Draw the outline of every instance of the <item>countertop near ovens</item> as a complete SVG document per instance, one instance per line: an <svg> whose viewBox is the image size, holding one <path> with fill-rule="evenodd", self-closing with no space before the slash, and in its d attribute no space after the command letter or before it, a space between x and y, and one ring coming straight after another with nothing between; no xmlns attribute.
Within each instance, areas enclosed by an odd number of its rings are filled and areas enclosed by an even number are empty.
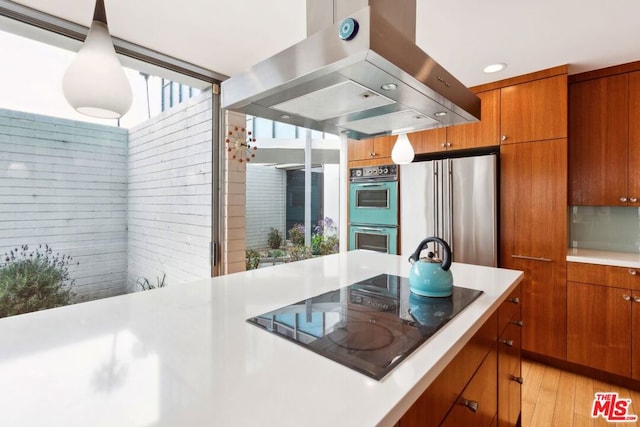
<svg viewBox="0 0 640 427"><path fill-rule="evenodd" d="M247 318L383 273L407 276L410 266L405 257L366 251L354 251L178 285L34 313L1 319L0 386L3 425L126 426L197 426L208 425L235 426L259 425L297 426L356 426L393 425L438 375L522 279L522 272L454 263L452 267L455 285L484 290L482 295L379 382L245 322Z"/></svg>

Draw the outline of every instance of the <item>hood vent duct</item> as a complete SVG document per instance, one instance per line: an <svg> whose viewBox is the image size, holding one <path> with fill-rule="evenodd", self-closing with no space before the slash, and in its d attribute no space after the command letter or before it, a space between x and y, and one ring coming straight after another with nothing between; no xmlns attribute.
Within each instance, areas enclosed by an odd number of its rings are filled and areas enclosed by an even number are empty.
<svg viewBox="0 0 640 427"><path fill-rule="evenodd" d="M222 107L227 109L321 131L337 134L345 134L354 140L394 133L399 133L476 121L480 119L480 99L415 45L416 0L334 0L333 5L328 0L307 0L307 26L308 38L222 83Z"/></svg>

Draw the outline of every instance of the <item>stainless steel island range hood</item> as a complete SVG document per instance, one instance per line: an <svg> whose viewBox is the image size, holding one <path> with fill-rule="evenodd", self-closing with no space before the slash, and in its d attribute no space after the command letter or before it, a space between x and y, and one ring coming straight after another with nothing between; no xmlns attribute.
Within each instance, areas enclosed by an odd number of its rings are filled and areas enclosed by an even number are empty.
<svg viewBox="0 0 640 427"><path fill-rule="evenodd" d="M346 134L349 138L358 139L476 121L480 119L480 99L439 65L415 44L416 0L333 0L307 0L307 14L308 38L222 83L222 108L335 134ZM333 8L328 12L326 4Z"/></svg>

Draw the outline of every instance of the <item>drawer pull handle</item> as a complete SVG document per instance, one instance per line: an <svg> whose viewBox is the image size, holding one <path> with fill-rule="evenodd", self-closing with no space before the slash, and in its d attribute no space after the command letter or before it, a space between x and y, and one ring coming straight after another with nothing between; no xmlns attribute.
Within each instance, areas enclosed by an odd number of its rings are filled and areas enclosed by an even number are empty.
<svg viewBox="0 0 640 427"><path fill-rule="evenodd" d="M631 296L629 295L624 294L623 296L622 296L625 301L631 301Z"/></svg>
<svg viewBox="0 0 640 427"><path fill-rule="evenodd" d="M500 141L505 141L507 140L507 136L506 135L502 135L500 139L502 140Z"/></svg>
<svg viewBox="0 0 640 427"><path fill-rule="evenodd" d="M509 347L512 347L514 343L513 340L501 340L500 342L505 345Z"/></svg>
<svg viewBox="0 0 640 427"><path fill-rule="evenodd" d="M520 384L523 384L524 381L522 377L513 376L512 375L511 380Z"/></svg>
<svg viewBox="0 0 640 427"><path fill-rule="evenodd" d="M627 202L627 198L625 197L620 197L620 202L625 203Z"/></svg>
<svg viewBox="0 0 640 427"><path fill-rule="evenodd" d="M630 269L629 268L628 273L633 276L637 275L637 271L634 269Z"/></svg>
<svg viewBox="0 0 640 427"><path fill-rule="evenodd" d="M463 402L463 405L468 408L468 409L474 413L477 413L478 411L479 403L476 401L470 400L466 400L466 398Z"/></svg>
<svg viewBox="0 0 640 427"><path fill-rule="evenodd" d="M634 297L634 302L639 303L640 303L640 297Z"/></svg>
<svg viewBox="0 0 640 427"><path fill-rule="evenodd" d="M523 325L523 321L521 320L516 320L511 322L513 323L513 324L517 326L522 327Z"/></svg>
<svg viewBox="0 0 640 427"><path fill-rule="evenodd" d="M521 255L512 255L512 258L528 260L541 261L548 262L552 262L552 259L544 257L536 257Z"/></svg>
<svg viewBox="0 0 640 427"><path fill-rule="evenodd" d="M518 304L520 303L520 299L517 297L513 297L515 298L510 298L509 300L511 303Z"/></svg>
<svg viewBox="0 0 640 427"><path fill-rule="evenodd" d="M629 202L635 203L639 200L635 197L631 197L629 200L631 201Z"/></svg>

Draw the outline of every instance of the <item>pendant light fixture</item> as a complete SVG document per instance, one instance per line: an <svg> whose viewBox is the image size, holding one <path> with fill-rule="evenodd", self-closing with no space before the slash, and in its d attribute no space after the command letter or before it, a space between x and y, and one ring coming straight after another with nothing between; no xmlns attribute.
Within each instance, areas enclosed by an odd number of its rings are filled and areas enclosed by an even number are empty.
<svg viewBox="0 0 640 427"><path fill-rule="evenodd" d="M92 23L84 43L63 77L63 90L65 97L71 106L82 114L100 118L115 119L122 117L129 109L132 103L132 92L130 84L118 59L108 30L104 0L96 0L95 10Z"/></svg>
<svg viewBox="0 0 640 427"><path fill-rule="evenodd" d="M408 138L406 133L401 133L403 134L399 134L391 153L392 160L396 164L408 164L412 162L414 158L415 153L413 148Z"/></svg>

